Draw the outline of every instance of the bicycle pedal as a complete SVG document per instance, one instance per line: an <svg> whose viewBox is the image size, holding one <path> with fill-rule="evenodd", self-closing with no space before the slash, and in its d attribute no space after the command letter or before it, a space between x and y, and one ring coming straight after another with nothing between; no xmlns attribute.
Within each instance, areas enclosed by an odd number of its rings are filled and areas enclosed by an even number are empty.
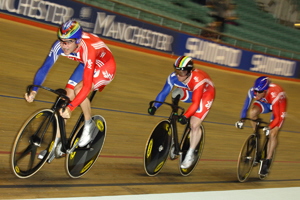
<svg viewBox="0 0 300 200"><path fill-rule="evenodd" d="M92 134L90 143L92 143L92 142L95 138L97 135L99 131L97 127L95 127Z"/></svg>
<svg viewBox="0 0 300 200"><path fill-rule="evenodd" d="M38 159L42 160L45 156L47 154L47 150L43 150L43 152L42 150L38 156Z"/></svg>
<svg viewBox="0 0 300 200"><path fill-rule="evenodd" d="M55 156L56 155L52 154L47 161L49 164L54 160Z"/></svg>
<svg viewBox="0 0 300 200"><path fill-rule="evenodd" d="M65 155L65 151L64 153L61 149L62 147L62 143L60 142L59 142L56 147L55 150L54 157L59 158L60 158Z"/></svg>

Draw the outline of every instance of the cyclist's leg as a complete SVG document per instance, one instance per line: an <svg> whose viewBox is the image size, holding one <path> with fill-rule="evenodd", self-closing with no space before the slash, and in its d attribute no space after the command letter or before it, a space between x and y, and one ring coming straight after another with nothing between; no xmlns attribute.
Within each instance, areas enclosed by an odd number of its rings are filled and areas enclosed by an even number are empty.
<svg viewBox="0 0 300 200"><path fill-rule="evenodd" d="M90 100L87 98L86 97L80 105L81 108L84 116L85 121L84 124L85 124L82 135L78 143L79 146L81 147L85 146L91 141L92 137L92 131L95 127L95 124L92 119L91 106ZM75 87L72 94L72 91L70 92L72 96L73 95L76 96L81 90L83 86L83 81L80 81ZM94 84L92 84L91 91L93 90L94 86ZM68 89L68 93L70 90L72 89Z"/></svg>
<svg viewBox="0 0 300 200"><path fill-rule="evenodd" d="M256 104L254 103L249 111L249 115L250 119L254 120L258 119L259 115L262 111L262 108L260 104ZM256 124L256 122L250 121L250 123L254 131Z"/></svg>
<svg viewBox="0 0 300 200"><path fill-rule="evenodd" d="M267 159L271 159L273 158L273 154L277 146L277 140L280 129L284 122L286 113L286 103L287 103L285 98L281 98L283 99L280 99L280 106L279 110L273 113L272 114L271 119L273 122L274 116L277 116L275 120L276 120L275 123L279 125L270 130L268 146L267 149L268 147L267 153L268 151L267 158Z"/></svg>
<svg viewBox="0 0 300 200"><path fill-rule="evenodd" d="M203 121L209 112L210 109L214 100L214 91L209 91L211 92L206 92L203 96L198 109L194 115L190 118L190 126L191 130L190 134L191 140L190 148L191 148L195 149L200 140L202 132L200 127Z"/></svg>
<svg viewBox="0 0 300 200"><path fill-rule="evenodd" d="M252 106L250 110L249 111L249 117L254 120L258 119L259 115L262 114L268 113L272 112L271 108L271 104L262 102L260 101L255 101ZM251 121L251 126L252 124L253 130L255 128L256 124L255 122Z"/></svg>
<svg viewBox="0 0 300 200"><path fill-rule="evenodd" d="M190 136L190 146L189 150L195 150L196 147L200 140L202 133L202 131L200 127L202 123L202 120L200 118L193 116L192 116L190 120L190 129L191 127Z"/></svg>
<svg viewBox="0 0 300 200"><path fill-rule="evenodd" d="M91 91L95 90L102 91L106 85L108 85L113 79L115 75L116 69L116 64L114 60L115 59L111 59L103 65L101 66L96 66L93 78L93 83L91 89ZM87 97L80 105L81 108L83 112L85 120L85 126L83 131L82 136L79 142L80 147L84 146L90 142L92 138L92 131L95 127L95 123L93 121L91 117L91 105L90 101ZM75 92L76 96L79 93L83 86L83 81L80 82L80 83L75 86ZM98 63L103 63L101 62L95 62Z"/></svg>
<svg viewBox="0 0 300 200"><path fill-rule="evenodd" d="M81 108L84 115L84 118L86 121L91 119L92 115L91 117L91 104L89 99L87 98L85 98L80 105ZM72 98L73 96L73 100L77 94L78 96L78 94L81 90L83 86L83 81L82 81L78 83L75 87L73 91L73 95L71 90L71 93L70 91ZM92 84L90 92L94 90L94 84ZM69 88L68 93L70 90Z"/></svg>
<svg viewBox="0 0 300 200"><path fill-rule="evenodd" d="M194 115L190 118L190 129L191 127L190 136L190 147L184 160L181 166L181 168L187 168L192 165L195 160L194 159L194 152L201 138L202 134L201 128L200 127L202 123L202 122L207 115L210 109L214 99L214 91L212 91L204 94L201 101L198 109Z"/></svg>
<svg viewBox="0 0 300 200"><path fill-rule="evenodd" d="M278 128L280 127L276 127L271 130L270 131L268 144L267 149L268 154L267 155L266 159L272 159L273 155L273 153L275 150L277 146L278 141L277 137L278 139L278 134L280 129Z"/></svg>
<svg viewBox="0 0 300 200"><path fill-rule="evenodd" d="M269 136L268 142L266 146L264 148L262 152L262 158L260 167L259 171L260 179L264 179L265 177L269 172L273 159L273 158L277 144L277 138L279 131L279 127L275 127L270 131Z"/></svg>
<svg viewBox="0 0 300 200"><path fill-rule="evenodd" d="M70 99L72 101L81 90L83 86L83 80L82 82L84 70L84 65L81 63L80 63L71 76L66 86L66 89L67 95ZM90 125L89 128L92 127L91 108L90 102L88 98L85 98L85 99L80 105L81 108L84 116L85 121ZM92 91L94 86L92 83L91 91ZM81 145L82 143L84 141L81 141ZM89 138L86 139L89 140Z"/></svg>
<svg viewBox="0 0 300 200"><path fill-rule="evenodd" d="M183 97L184 97L184 90L181 88L175 88L172 92L172 102L173 104L178 105L179 100Z"/></svg>

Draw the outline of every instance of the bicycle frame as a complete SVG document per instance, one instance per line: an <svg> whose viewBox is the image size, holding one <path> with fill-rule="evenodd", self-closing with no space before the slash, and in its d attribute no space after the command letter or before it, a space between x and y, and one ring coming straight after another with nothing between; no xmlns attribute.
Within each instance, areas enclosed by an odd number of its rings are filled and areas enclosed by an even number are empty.
<svg viewBox="0 0 300 200"><path fill-rule="evenodd" d="M57 98L54 102L52 108L39 110L28 118L19 131L13 144L11 156L11 162L13 171L18 178L26 178L30 177L39 171L47 161L49 164L55 158L60 158L65 157L65 165L67 174L72 178L79 178L88 172L97 160L101 152L106 136L106 120L100 115L96 115L92 116L92 120L94 121L96 126L91 130L92 140L84 147L79 147L78 144L84 128L82 112L68 139L65 128L65 119L60 114L61 109L65 109L70 100L66 95L66 91L62 89L53 90L53 89L38 85L30 85L27 89L28 95L32 88L41 88L57 94ZM92 100L97 90L96 90L88 97Z"/></svg>
<svg viewBox="0 0 300 200"><path fill-rule="evenodd" d="M204 129L201 124L201 129L203 134L195 150L196 161L188 168L182 168L181 165L187 154L188 150L190 146L190 122L188 121L187 125L185 125L184 131L180 140L178 133L178 121L177 123L178 116L182 115L185 111L183 107L178 106L179 99L178 96L176 98L172 98L172 104L166 102L154 101L149 102L150 108L156 103L168 105L172 109L168 119L161 120L153 129L148 139L145 147L144 156L144 168L146 172L149 176L155 176L160 172L166 161L169 155L170 160L174 160L179 157L179 163L178 167L180 172L182 176L187 176L193 171L199 160L201 156L203 150L204 138ZM182 112L178 113L179 108Z"/></svg>
<svg viewBox="0 0 300 200"><path fill-rule="evenodd" d="M248 118L243 118L242 121L249 120L255 123L254 130L252 134L248 136L241 149L239 155L237 166L238 170L237 171L237 177L240 182L245 182L249 177L253 168L253 167L258 165L258 163L261 163L260 168L262 164L262 160L266 159L266 157L268 153L268 146L269 136L267 136L263 139L262 140L263 134L261 134L260 129L262 129L269 123L264 122L259 118L255 120ZM259 178L262 180L267 176L259 174ZM261 125L263 124L264 126Z"/></svg>
<svg viewBox="0 0 300 200"><path fill-rule="evenodd" d="M255 126L255 128L253 133L257 138L257 147L256 156L256 160L260 160L261 158L261 154L265 147L268 143L269 138L270 137L266 136L265 140L261 141L261 136L260 129L262 129L266 126L261 126L261 124L269 125L267 124L269 123L264 122L259 118L255 120L253 120L249 118L244 118L241 120L250 120L256 123Z"/></svg>
<svg viewBox="0 0 300 200"><path fill-rule="evenodd" d="M37 85L29 85L27 89L27 93L29 93L33 87L38 87L54 93L58 95L57 99L54 103L51 109L53 111L54 111L46 125L48 127L51 123L53 119L55 114L57 114L58 120L58 126L61 135L62 149L66 154L67 150L69 154L70 153L74 150L76 146L72 148L71 147L71 139L74 135L80 126L80 125L84 120L83 114L82 112L74 127L69 137L70 138L67 138L65 126L65 119L60 115L59 111L62 107L63 110L67 106L70 101L70 99L66 96L66 92L64 89L60 89L54 90L43 86ZM34 145L39 145L42 140L45 133L45 130L43 134L42 132L41 140L39 141L33 141ZM91 102L95 95L98 90L94 90L96 91L93 91L89 98Z"/></svg>
<svg viewBox="0 0 300 200"><path fill-rule="evenodd" d="M173 99L173 104L167 103L168 102L152 101L150 103L150 107L152 107L153 103L158 103L165 104L171 106L172 110L172 111L168 119L169 119L172 125L173 129L173 136L175 148L174 154L179 155L180 150L179 143L178 132L177 127L177 123L178 111L180 108L181 112L180 116L181 115L183 114L185 110L182 107L178 106L179 98L179 97ZM189 126L189 122L186 126L185 131Z"/></svg>

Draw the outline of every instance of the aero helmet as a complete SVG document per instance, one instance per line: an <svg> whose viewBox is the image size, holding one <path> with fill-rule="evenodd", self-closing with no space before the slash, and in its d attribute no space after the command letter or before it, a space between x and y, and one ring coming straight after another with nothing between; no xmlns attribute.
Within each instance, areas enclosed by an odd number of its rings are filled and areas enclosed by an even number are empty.
<svg viewBox="0 0 300 200"><path fill-rule="evenodd" d="M61 39L77 39L76 42L77 44L81 42L80 41L82 36L82 29L80 25L77 21L71 20L69 20L67 21L61 25L58 31L58 38Z"/></svg>
<svg viewBox="0 0 300 200"><path fill-rule="evenodd" d="M188 56L179 56L176 60L174 64L174 68L178 70L187 71L188 71L188 73L192 70L194 66L193 63L192 58Z"/></svg>
<svg viewBox="0 0 300 200"><path fill-rule="evenodd" d="M270 81L269 77L265 76L260 76L262 77L257 78L254 84L253 89L256 91L263 91L268 89L269 87Z"/></svg>

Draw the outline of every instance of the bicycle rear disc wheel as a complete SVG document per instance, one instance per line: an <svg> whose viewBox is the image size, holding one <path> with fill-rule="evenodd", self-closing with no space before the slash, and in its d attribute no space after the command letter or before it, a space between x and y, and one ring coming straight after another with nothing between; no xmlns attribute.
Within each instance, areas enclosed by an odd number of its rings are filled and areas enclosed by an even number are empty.
<svg viewBox="0 0 300 200"><path fill-rule="evenodd" d="M43 109L32 115L24 124L17 135L12 148L11 157L11 162L13 171L16 176L20 178L26 178L30 177L40 170L47 160L50 154L53 149L54 141L56 136L57 128L57 118L54 114L54 118L50 119L53 114L53 111L49 109ZM38 157L41 152L44 152L43 156L39 158Z"/></svg>
<svg viewBox="0 0 300 200"><path fill-rule="evenodd" d="M240 183L241 182L245 182L249 177L253 168L254 162L256 158L257 146L257 137L254 135L250 135L246 140L242 148L241 149L238 159L237 166L237 177Z"/></svg>
<svg viewBox="0 0 300 200"><path fill-rule="evenodd" d="M195 159L196 161L188 168L181 168L181 164L185 157L190 146L190 128L188 128L185 134L184 134L180 144L181 154L179 164L179 170L182 176L187 176L192 173L199 161L203 152L204 145L205 141L205 133L204 128L201 124L200 128L202 131L202 135L199 142L196 147L195 152Z"/></svg>
<svg viewBox="0 0 300 200"><path fill-rule="evenodd" d="M173 130L173 128L169 120L161 120L155 127L149 137L146 144L144 154L144 168L146 173L150 176L154 176L158 174L160 172L164 165L168 157L171 145Z"/></svg>
<svg viewBox="0 0 300 200"><path fill-rule="evenodd" d="M105 142L107 127L105 119L101 116L100 115L96 115L92 117L96 125L95 129L93 131L93 136L91 136L95 138L86 146L84 147L79 147L77 146L75 150L71 153L66 156L66 170L68 175L72 178L78 178L82 176L88 172L90 170L97 160L100 154ZM71 147L77 143L78 143L83 131L84 125L82 125L79 129L79 131L75 134L71 140Z"/></svg>

